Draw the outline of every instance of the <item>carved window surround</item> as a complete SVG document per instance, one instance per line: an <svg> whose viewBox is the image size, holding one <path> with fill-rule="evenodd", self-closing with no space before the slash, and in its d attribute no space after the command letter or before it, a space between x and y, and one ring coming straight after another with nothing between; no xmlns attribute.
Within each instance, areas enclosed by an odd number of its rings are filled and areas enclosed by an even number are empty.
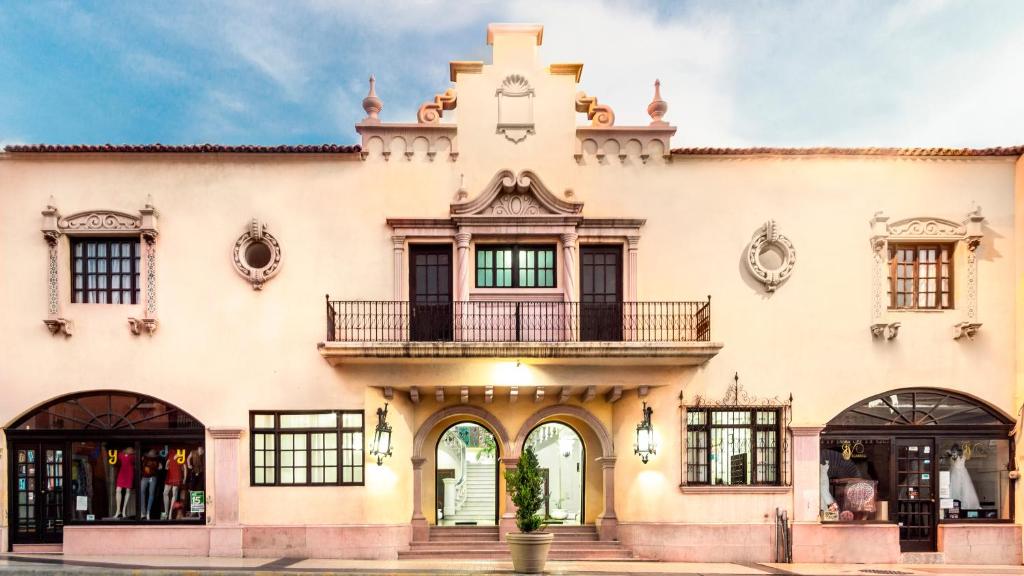
<svg viewBox="0 0 1024 576"><path fill-rule="evenodd" d="M961 310L961 320L953 326L953 339L973 339L981 327L978 314L978 276L977 253L984 238L983 224L984 220L979 206L968 213L962 223L940 218L916 217L889 223L890 218L881 212L877 212L871 220L871 244L873 252L872 275L872 315L871 332L874 337L892 340L897 336L901 323L893 321L888 304L888 248L890 242L930 242L962 244L966 249L962 260L967 266L953 265L954 276L953 281L957 283L958 269L966 269L966 290L955 290L961 300L954 303L954 309ZM959 250L954 252L954 258L961 259Z"/></svg>
<svg viewBox="0 0 1024 576"><path fill-rule="evenodd" d="M70 256L66 237L101 236L139 236L143 243L142 259L143 297L141 318L128 317L129 330L137 336L143 332L151 334L157 329L156 262L157 214L150 197L137 215L111 210L95 210L79 212L66 216L60 215L52 196L46 209L42 211L43 220L42 233L48 247L48 281L47 316L44 322L52 334L72 335L75 322L63 315L63 301L60 295L60 288L62 283L60 270L69 270ZM68 258L62 258L60 254L67 254Z"/></svg>
<svg viewBox="0 0 1024 576"><path fill-rule="evenodd" d="M408 299L408 286L406 252L410 243L453 243L456 250L453 269L455 281L453 297L457 300L479 299L484 291L496 298L505 296L492 289L472 289L471 283L473 264L470 254L472 245L476 240L511 242L557 239L559 246L559 289L553 291L569 302L577 300L577 251L580 243L614 243L623 245L625 262L623 296L627 301L636 300L639 240L645 219L589 218L582 217L583 203L576 200L570 190L564 199L549 191L531 171L523 171L518 174L505 170L497 173L480 194L470 200L464 188L460 188L456 201L450 205L450 217L438 219L391 218L386 221L392 230L394 269L394 299L400 301ZM550 299L553 294L539 291L536 298ZM518 298L524 293L518 289L513 296Z"/></svg>
<svg viewBox="0 0 1024 576"><path fill-rule="evenodd" d="M587 157L593 157L600 163L605 163L616 157L623 164L629 159L645 164L653 157L661 157L666 162L671 161L670 138L676 133L676 127L667 126L623 126L617 127L581 126L576 128L575 158L578 164L583 164Z"/></svg>
<svg viewBox="0 0 1024 576"><path fill-rule="evenodd" d="M450 161L457 160L459 153L458 146L457 129L454 124L419 124L397 123L389 124L365 121L355 125L356 130L361 136L361 156L364 161L371 155L371 151L380 148L380 155L387 162L394 156L411 162L416 154L416 148L422 146L426 161L434 161L439 152Z"/></svg>

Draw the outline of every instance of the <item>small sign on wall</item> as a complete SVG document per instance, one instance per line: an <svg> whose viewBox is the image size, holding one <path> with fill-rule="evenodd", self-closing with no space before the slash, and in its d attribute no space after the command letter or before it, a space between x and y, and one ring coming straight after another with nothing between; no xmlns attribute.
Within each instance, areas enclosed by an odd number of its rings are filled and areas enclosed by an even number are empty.
<svg viewBox="0 0 1024 576"><path fill-rule="evenodd" d="M205 513L205 491L194 491L190 493L190 509L191 513Z"/></svg>
<svg viewBox="0 0 1024 576"><path fill-rule="evenodd" d="M88 496L76 496L76 511L88 511Z"/></svg>

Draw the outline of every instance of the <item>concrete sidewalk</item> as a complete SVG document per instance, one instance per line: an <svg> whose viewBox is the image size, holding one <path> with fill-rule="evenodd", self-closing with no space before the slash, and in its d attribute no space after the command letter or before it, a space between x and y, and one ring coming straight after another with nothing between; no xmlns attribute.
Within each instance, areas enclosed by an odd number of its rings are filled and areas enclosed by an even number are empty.
<svg viewBox="0 0 1024 576"><path fill-rule="evenodd" d="M434 561L374 561L276 558L247 558L241 559L144 556L117 558L39 554L0 554L0 573L33 575L94 574L125 575L141 573L164 575L222 574L231 576L311 573L378 576L383 575L497 575L506 576L514 574L509 561L464 560ZM751 575L850 576L892 575L897 576L1024 576L1024 567L1014 566L819 564L693 563L627 561L550 561L546 573L553 576L564 575L600 576L632 574L691 576L747 576Z"/></svg>

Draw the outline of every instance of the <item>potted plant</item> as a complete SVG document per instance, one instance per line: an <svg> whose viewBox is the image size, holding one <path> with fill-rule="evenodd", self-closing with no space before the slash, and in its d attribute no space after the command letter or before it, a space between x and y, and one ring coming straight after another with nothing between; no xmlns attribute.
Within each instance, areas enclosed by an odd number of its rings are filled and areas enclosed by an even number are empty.
<svg viewBox="0 0 1024 576"><path fill-rule="evenodd" d="M549 550L554 537L553 533L539 532L544 526L544 520L538 513L544 501L543 482L538 459L532 447L528 445L519 459L516 469L506 472L506 487L516 508L516 525L520 532L506 534L512 557L514 571L517 573L538 574L543 572Z"/></svg>

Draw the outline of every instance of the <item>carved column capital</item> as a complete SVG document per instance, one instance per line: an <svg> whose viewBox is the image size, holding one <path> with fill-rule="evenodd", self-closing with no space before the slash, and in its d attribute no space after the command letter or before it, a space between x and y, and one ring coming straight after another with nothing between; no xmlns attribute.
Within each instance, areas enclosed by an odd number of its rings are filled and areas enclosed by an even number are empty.
<svg viewBox="0 0 1024 576"><path fill-rule="evenodd" d="M45 230L45 228L42 232L44 239L49 246L54 247L57 245L59 238L63 235L57 230Z"/></svg>
<svg viewBox="0 0 1024 576"><path fill-rule="evenodd" d="M578 240L578 234L574 232L570 232L568 233L564 233L559 236L564 247L576 247Z"/></svg>
<svg viewBox="0 0 1024 576"><path fill-rule="evenodd" d="M639 246L640 236L627 236L626 241L627 239L627 246L629 250L637 250Z"/></svg>
<svg viewBox="0 0 1024 576"><path fill-rule="evenodd" d="M393 249L396 251L403 251L405 243L406 236L400 235L392 235Z"/></svg>
<svg viewBox="0 0 1024 576"><path fill-rule="evenodd" d="M455 234L456 246L459 248L468 248L472 237L472 234L468 232L459 232Z"/></svg>
<svg viewBox="0 0 1024 576"><path fill-rule="evenodd" d="M423 457L412 457L411 459L412 465L414 470L420 470L427 459Z"/></svg>

